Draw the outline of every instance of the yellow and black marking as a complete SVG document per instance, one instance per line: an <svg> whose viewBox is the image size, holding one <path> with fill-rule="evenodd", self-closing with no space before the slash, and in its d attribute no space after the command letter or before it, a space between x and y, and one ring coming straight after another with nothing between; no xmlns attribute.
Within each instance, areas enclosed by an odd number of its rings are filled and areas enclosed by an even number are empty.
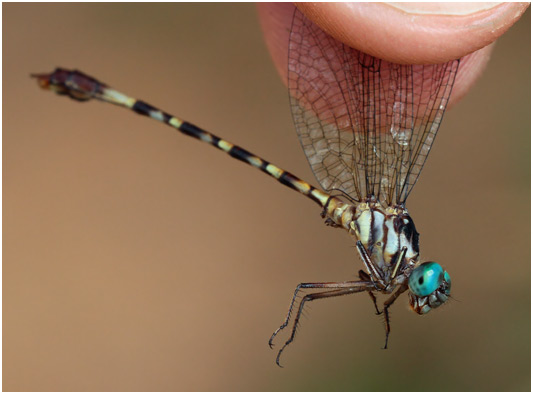
<svg viewBox="0 0 533 394"><path fill-rule="evenodd" d="M76 70L58 68L51 74L33 74L42 88L51 90L62 95L66 95L78 101L84 101L95 99L128 108L139 114L144 115L173 127L184 134L210 144L228 154L232 157L259 169L277 180L282 184L308 197L323 207L325 212L329 215L338 207L346 205L340 200L321 191L287 171L280 168L240 147L222 139L190 123L181 120L141 100L137 100L110 88L96 79Z"/></svg>

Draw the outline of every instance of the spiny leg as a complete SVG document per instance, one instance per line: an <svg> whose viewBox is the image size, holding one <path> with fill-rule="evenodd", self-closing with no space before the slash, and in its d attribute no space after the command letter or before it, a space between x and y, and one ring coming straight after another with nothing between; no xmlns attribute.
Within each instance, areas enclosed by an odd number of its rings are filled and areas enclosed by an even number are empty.
<svg viewBox="0 0 533 394"><path fill-rule="evenodd" d="M407 290L408 286L403 284L399 289L386 300L384 304L384 308L383 312L385 313L386 333L386 339L384 349L387 349L388 342L388 338L391 330L390 323L390 317L388 309L393 303L401 294ZM392 278L396 278L397 274L398 274L398 270L405 257L408 248L404 246L401 250L400 254L398 256L397 261L393 268ZM375 297L372 298L375 300Z"/></svg>
<svg viewBox="0 0 533 394"><path fill-rule="evenodd" d="M399 255L397 257L396 264L395 262L394 268L392 272L391 279L395 279L399 271L399 267L400 267L404 259L407 252L407 248L405 245L401 250Z"/></svg>
<svg viewBox="0 0 533 394"><path fill-rule="evenodd" d="M390 307L399 296L408 289L408 285L404 284L384 302L384 308L383 310L385 318L386 328L386 337L384 349L387 349L388 344L388 340L391 329L390 324L390 318L388 309L390 308Z"/></svg>
<svg viewBox="0 0 533 394"><path fill-rule="evenodd" d="M347 288L343 288L316 293L310 294L304 296L300 303L293 325L289 339L285 343L280 349L276 358L276 364L281 367L280 362L280 358L282 353L287 346L294 341L295 336L298 325L305 303L319 299L339 296L357 293L366 290L371 286L373 287L372 283L359 282L358 285Z"/></svg>
<svg viewBox="0 0 533 394"><path fill-rule="evenodd" d="M306 283L302 283L297 286L295 290L289 306L288 312L285 320L280 327L275 330L268 342L270 347L273 348L273 341L277 334L286 327L290 321L296 299L299 293L303 289L322 289L326 288L331 289L340 289L351 288L362 285L367 286L372 282L368 281L361 282L359 281L347 281L345 282L328 282Z"/></svg>
<svg viewBox="0 0 533 394"><path fill-rule="evenodd" d="M383 277L383 273L379 267L375 265L365 248L362 242L359 240L356 244L357 249L364 264L369 274L372 281L376 287L383 289L385 288Z"/></svg>
<svg viewBox="0 0 533 394"><path fill-rule="evenodd" d="M375 296L372 291L373 290L369 290L367 291L375 307L376 313L378 315L379 315L383 312L379 310L379 309L377 305L377 300ZM362 281L371 282L371 278L370 277L365 271L361 270L359 272L359 277Z"/></svg>

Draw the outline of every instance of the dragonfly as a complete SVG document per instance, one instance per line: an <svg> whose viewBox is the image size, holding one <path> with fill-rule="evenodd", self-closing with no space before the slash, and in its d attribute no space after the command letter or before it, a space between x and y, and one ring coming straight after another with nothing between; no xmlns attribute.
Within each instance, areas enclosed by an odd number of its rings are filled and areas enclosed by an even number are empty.
<svg viewBox="0 0 533 394"><path fill-rule="evenodd" d="M420 256L419 235L405 205L407 199L419 177L440 126L459 66L459 60L430 65L400 65L381 60L347 46L331 37L296 9L289 38L288 85L291 109L296 130L308 161L321 189L314 186L270 162L191 123L174 116L142 100L135 99L80 71L58 68L51 73L32 74L41 87L82 102L94 99L123 107L168 125L188 136L198 139L259 170L286 186L302 194L320 206L320 214L326 225L347 231L355 243L356 249L365 269L358 272L358 281L300 283L293 293L285 319L272 335L268 343L273 349L275 338L292 323L288 337L277 353L276 362L279 367L282 353L294 340L305 305L316 300L358 293L368 293L377 314L383 314L385 322L385 350L387 346L391 329L389 309L400 295L407 292L409 305L414 312L423 315L445 303L450 298L451 278L441 265L432 261L422 262ZM376 294L385 294L387 298L379 309Z"/></svg>

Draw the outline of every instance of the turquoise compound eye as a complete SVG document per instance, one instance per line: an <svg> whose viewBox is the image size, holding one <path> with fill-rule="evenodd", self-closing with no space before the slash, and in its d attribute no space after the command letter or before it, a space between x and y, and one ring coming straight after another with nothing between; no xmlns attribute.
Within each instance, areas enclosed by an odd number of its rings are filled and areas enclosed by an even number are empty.
<svg viewBox="0 0 533 394"><path fill-rule="evenodd" d="M420 297L427 296L429 295L439 288L443 281L450 283L451 281L450 277L447 272L445 272L439 264L435 262L425 262L412 271L408 284L412 293Z"/></svg>

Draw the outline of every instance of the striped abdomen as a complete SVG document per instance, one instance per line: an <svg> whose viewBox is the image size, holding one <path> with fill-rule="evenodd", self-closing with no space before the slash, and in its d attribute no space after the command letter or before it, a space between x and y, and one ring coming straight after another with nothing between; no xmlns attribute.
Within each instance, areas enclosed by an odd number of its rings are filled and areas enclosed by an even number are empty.
<svg viewBox="0 0 533 394"><path fill-rule="evenodd" d="M52 90L59 94L68 96L79 101L87 101L93 99L99 100L127 108L141 115L147 116L172 127L184 134L209 144L223 151L232 157L258 169L275 179L282 184L306 196L324 208L331 202L331 207L343 204L340 200L321 191L290 173L250 152L188 122L184 121L153 106L141 100L136 99L111 88L107 85L79 71L57 68L54 72L47 74L34 74L42 88Z"/></svg>

